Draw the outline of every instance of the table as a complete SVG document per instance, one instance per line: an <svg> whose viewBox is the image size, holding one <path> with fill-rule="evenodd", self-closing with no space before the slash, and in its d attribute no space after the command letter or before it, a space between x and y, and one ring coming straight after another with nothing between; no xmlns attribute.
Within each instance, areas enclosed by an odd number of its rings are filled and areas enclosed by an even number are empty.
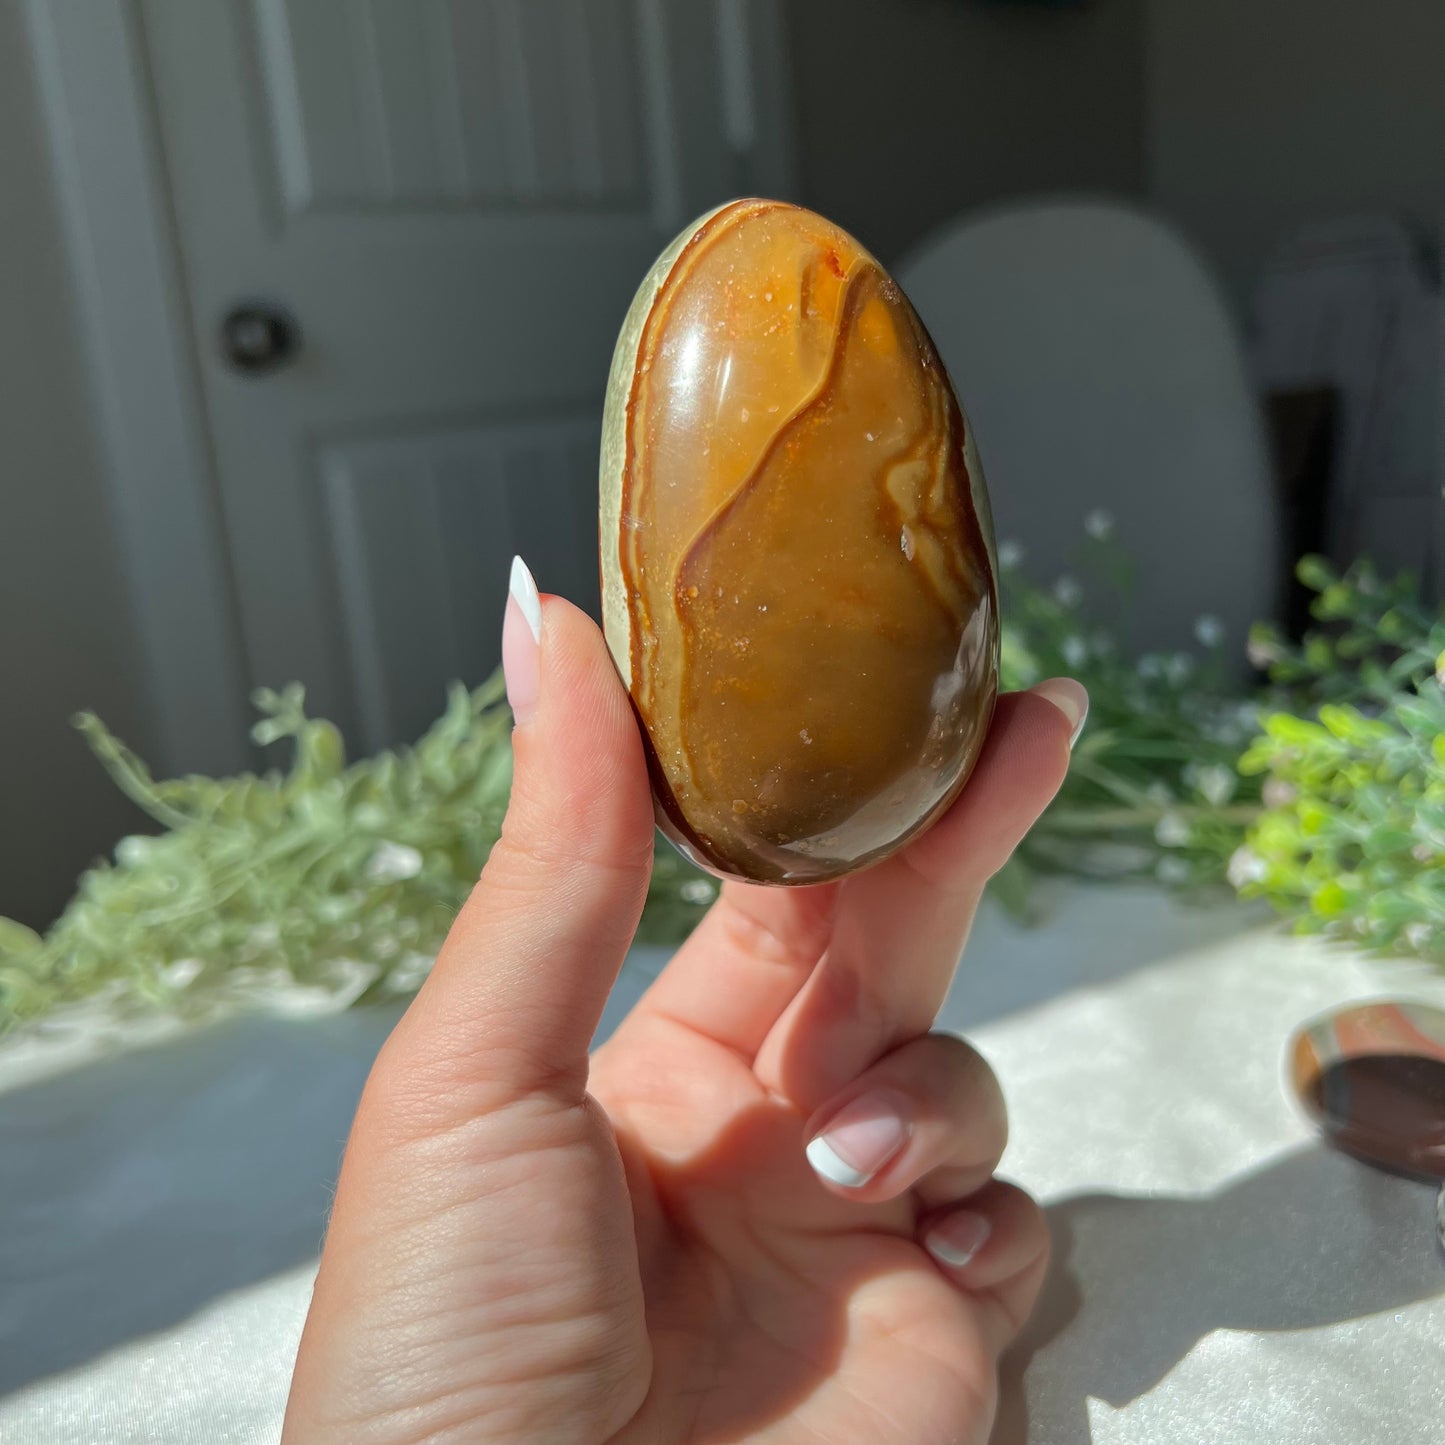
<svg viewBox="0 0 1445 1445"><path fill-rule="evenodd" d="M1369 1170L1320 1147L1281 1090L1283 1042L1293 1026L1325 1007L1390 990L1445 1003L1445 980L1414 964L1373 962L1282 936L1247 909L1189 910L1152 890L1065 888L1046 927L1020 931L992 909L983 913L941 1023L966 1030L998 1070L1010 1099L1014 1133L1002 1168L1047 1203L1059 1256L1038 1316L1006 1369L996 1445L1199 1445L1439 1444L1445 1437L1445 1264L1432 1244L1432 1190ZM255 1016L111 1051L91 1037L0 1050L0 1441L14 1445L255 1445L275 1441L336 1165L365 1072L398 1010L361 1010L307 1021ZM607 1032L665 960L665 953L635 951L602 1024Z"/></svg>

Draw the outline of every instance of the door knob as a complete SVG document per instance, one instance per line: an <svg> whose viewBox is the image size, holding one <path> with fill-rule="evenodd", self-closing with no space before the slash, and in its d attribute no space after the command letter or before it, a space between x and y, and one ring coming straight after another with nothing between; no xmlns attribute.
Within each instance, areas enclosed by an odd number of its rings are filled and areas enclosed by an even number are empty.
<svg viewBox="0 0 1445 1445"><path fill-rule="evenodd" d="M278 307L265 302L249 302L236 305L228 312L221 324L221 347L224 357L235 370L250 375L266 374L280 368L297 353L300 342L299 330L291 317Z"/></svg>

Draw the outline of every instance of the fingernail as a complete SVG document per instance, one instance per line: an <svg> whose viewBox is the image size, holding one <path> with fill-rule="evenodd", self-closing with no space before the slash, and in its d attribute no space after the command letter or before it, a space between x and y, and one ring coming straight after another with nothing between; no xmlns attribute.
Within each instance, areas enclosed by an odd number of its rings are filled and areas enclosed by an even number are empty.
<svg viewBox="0 0 1445 1445"><path fill-rule="evenodd" d="M1074 679L1066 677L1046 679L1029 690L1033 693L1043 697L1063 712L1071 727L1069 745L1072 749L1083 728L1089 708L1088 694L1084 686Z"/></svg>
<svg viewBox="0 0 1445 1445"><path fill-rule="evenodd" d="M855 1189L865 1184L904 1147L910 1132L898 1102L878 1094L865 1095L845 1106L807 1146L806 1156L814 1171L828 1182Z"/></svg>
<svg viewBox="0 0 1445 1445"><path fill-rule="evenodd" d="M502 654L508 701L518 726L527 723L536 712L540 676L540 645L542 616L539 596L533 576L521 557L513 558L502 640Z"/></svg>
<svg viewBox="0 0 1445 1445"><path fill-rule="evenodd" d="M963 1268L975 1257L990 1235L992 1226L988 1218L981 1214L968 1210L959 1210L949 1215L931 1227L924 1238L925 1248L942 1263L952 1268Z"/></svg>

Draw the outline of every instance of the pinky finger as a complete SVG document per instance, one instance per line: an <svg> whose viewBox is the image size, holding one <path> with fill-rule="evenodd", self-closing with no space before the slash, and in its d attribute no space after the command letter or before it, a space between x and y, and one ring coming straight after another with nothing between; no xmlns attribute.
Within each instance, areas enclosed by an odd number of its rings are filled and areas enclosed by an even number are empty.
<svg viewBox="0 0 1445 1445"><path fill-rule="evenodd" d="M1013 1185L996 1180L953 1206L931 1212L920 1224L919 1239L945 1275L976 1300L983 1313L984 1329L995 1354L1003 1352L1019 1333L1037 1301L1048 1267L1050 1248L1048 1225L1042 1209L1027 1193Z"/></svg>

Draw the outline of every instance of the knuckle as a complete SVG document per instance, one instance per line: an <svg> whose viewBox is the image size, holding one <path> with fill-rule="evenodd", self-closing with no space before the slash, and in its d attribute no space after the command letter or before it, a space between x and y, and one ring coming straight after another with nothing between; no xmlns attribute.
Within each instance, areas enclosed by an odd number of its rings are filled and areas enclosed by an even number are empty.
<svg viewBox="0 0 1445 1445"><path fill-rule="evenodd" d="M992 1068L978 1051L957 1035L936 1033L928 1036L927 1042L932 1056L932 1096L944 1111L970 1158L976 1161L996 1162L1006 1146L1008 1131L1007 1112L1001 1086Z"/></svg>
<svg viewBox="0 0 1445 1445"><path fill-rule="evenodd" d="M529 878L548 879L579 869L616 878L634 879L650 870L652 856L652 837L650 833L628 847L627 840L610 839L612 847L599 847L577 835L559 838L506 824L487 861L483 874L496 880Z"/></svg>
<svg viewBox="0 0 1445 1445"><path fill-rule="evenodd" d="M926 1036L924 1043L928 1055L927 1077L935 1090L945 1094L958 1103L972 1110L982 1104L1002 1106L1002 1092L996 1075L987 1061L977 1049L957 1034L937 1031Z"/></svg>

